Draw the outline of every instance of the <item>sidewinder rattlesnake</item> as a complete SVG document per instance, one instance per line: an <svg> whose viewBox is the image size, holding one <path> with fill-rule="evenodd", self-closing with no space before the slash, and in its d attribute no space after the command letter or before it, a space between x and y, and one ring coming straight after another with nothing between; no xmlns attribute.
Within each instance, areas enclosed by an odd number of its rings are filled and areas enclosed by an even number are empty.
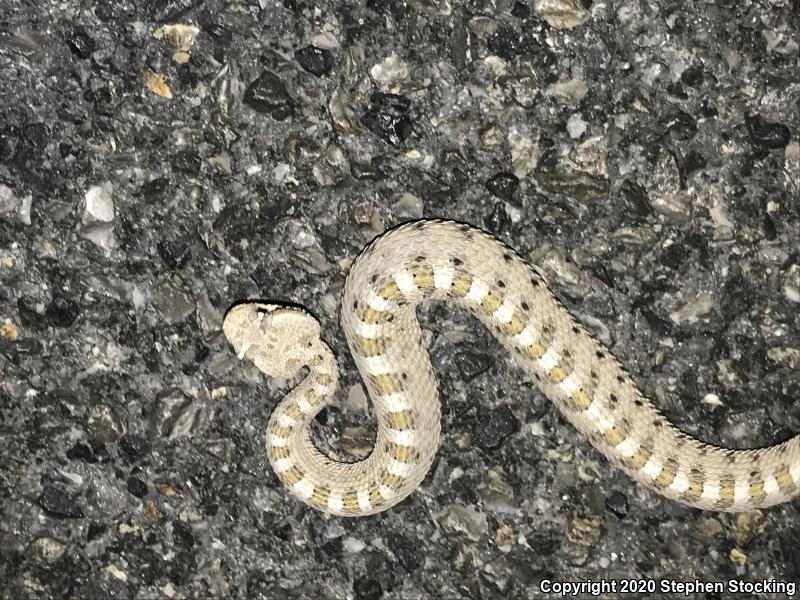
<svg viewBox="0 0 800 600"><path fill-rule="evenodd" d="M440 439L440 409L436 382L415 313L416 306L426 299L447 300L476 314L541 390L596 448L638 482L671 499L694 507L720 511L740 511L765 507L794 498L800 491L800 435L767 449L731 450L709 445L679 431L644 396L619 362L569 314L548 288L542 277L511 249L493 237L471 226L443 220L421 220L394 228L370 242L352 265L344 287L341 321L351 351L377 413L378 429L374 451L364 460L353 463L336 462L318 451L309 437L309 424L337 390L338 366L331 349L321 340L319 323L302 309L276 304L247 303L234 306L225 317L223 330L240 359L248 358L266 375L292 379L306 366L309 374L274 408L267 427L266 446L271 465L289 491L310 506L337 516L363 516L383 511L404 499L420 484L432 464Z"/></svg>

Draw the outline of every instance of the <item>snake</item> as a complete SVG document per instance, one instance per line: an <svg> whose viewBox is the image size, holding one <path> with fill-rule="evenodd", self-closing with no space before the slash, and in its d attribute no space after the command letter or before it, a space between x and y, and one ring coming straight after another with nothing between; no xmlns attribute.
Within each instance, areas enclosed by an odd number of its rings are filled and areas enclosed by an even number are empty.
<svg viewBox="0 0 800 600"><path fill-rule="evenodd" d="M399 225L374 238L351 264L344 286L340 320L350 351L377 415L376 445L365 459L354 462L335 460L318 449L310 435L310 424L323 408L335 400L339 369L333 350L321 339L320 322L303 308L289 303L248 301L233 305L223 319L223 331L239 359L248 360L269 377L300 381L273 409L266 428L266 452L272 468L287 490L305 504L334 516L355 517L375 514L396 505L420 486L435 458L441 438L441 417L436 378L422 337L415 307L428 300L444 301L467 310L482 322L540 390L595 448L638 483L671 500L699 509L732 512L763 508L792 499L800 493L800 434L776 445L754 449L729 449L705 443L679 430L646 397L620 362L571 314L551 290L543 275L499 239L471 225L447 220L425 219Z"/></svg>

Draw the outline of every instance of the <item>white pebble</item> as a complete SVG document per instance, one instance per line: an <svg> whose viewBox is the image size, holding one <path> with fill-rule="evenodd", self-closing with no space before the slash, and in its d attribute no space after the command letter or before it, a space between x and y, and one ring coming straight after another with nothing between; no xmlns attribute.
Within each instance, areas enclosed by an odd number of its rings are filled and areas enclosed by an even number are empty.
<svg viewBox="0 0 800 600"><path fill-rule="evenodd" d="M789 301L795 303L800 303L800 266L796 265L793 265L788 271L784 283L784 294Z"/></svg>
<svg viewBox="0 0 800 600"><path fill-rule="evenodd" d="M84 199L84 211L82 217L83 224L102 223L111 223L114 219L114 205L112 195L112 184L107 181L92 187L86 192Z"/></svg>
<svg viewBox="0 0 800 600"><path fill-rule="evenodd" d="M423 216L423 202L419 197L407 192L402 194L400 198L395 205L394 211L399 217L414 219L421 219Z"/></svg>
<svg viewBox="0 0 800 600"><path fill-rule="evenodd" d="M352 554L356 554L362 551L366 546L364 542L352 537L348 537L343 540L342 545L343 549L348 553Z"/></svg>
<svg viewBox="0 0 800 600"><path fill-rule="evenodd" d="M370 70L370 74L376 82L389 86L397 82L408 80L409 74L409 69L408 64L397 56L396 54L392 53L381 62L373 66Z"/></svg>
<svg viewBox="0 0 800 600"><path fill-rule="evenodd" d="M577 106L581 102L588 92L588 85L586 81L582 79L576 78L565 82L558 82L550 86L547 90L547 95L551 97L558 103Z"/></svg>
<svg viewBox="0 0 800 600"><path fill-rule="evenodd" d="M10 212L14 210L18 207L19 201L15 195L13 189L0 183L0 213Z"/></svg>
<svg viewBox="0 0 800 600"><path fill-rule="evenodd" d="M579 139L585 132L587 128L587 123L581 118L580 114L576 113L569 118L567 125L567 131L572 139Z"/></svg>

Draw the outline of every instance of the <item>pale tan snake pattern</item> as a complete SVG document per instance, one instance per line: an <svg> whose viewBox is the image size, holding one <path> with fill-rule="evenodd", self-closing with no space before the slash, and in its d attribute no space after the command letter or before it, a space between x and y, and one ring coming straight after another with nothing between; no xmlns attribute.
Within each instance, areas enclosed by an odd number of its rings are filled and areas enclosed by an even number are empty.
<svg viewBox="0 0 800 600"><path fill-rule="evenodd" d="M266 445L270 464L288 490L308 505L336 516L363 516L387 510L418 488L432 464L440 441L440 406L435 375L422 339L415 307L425 300L443 300L467 309L483 322L529 377L577 429L612 462L638 482L664 496L693 507L721 511L740 511L765 507L794 498L800 490L800 435L767 449L733 450L709 445L681 432L645 397L624 368L562 305L539 274L501 241L469 225L440 220L421 220L393 228L370 243L353 263L346 280L340 320L352 354L374 406L378 423L375 447L367 458L355 463L336 462L318 450L310 438L309 425L322 408L333 400L338 380L338 364L331 349L320 338L320 324L304 310L286 305L248 302L234 306L226 316L222 329L240 358L251 360L266 375L290 379L306 370L307 375L274 409L267 424Z"/></svg>

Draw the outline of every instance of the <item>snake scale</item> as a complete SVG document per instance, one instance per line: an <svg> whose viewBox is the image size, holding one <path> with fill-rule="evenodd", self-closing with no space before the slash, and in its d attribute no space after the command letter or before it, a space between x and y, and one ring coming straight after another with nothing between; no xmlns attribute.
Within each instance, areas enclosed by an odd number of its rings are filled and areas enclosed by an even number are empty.
<svg viewBox="0 0 800 600"><path fill-rule="evenodd" d="M266 375L291 379L307 368L307 375L274 409L267 425L266 444L270 464L288 490L308 505L336 516L362 516L380 512L400 502L419 486L431 466L440 441L440 409L435 378L416 317L415 306L428 299L449 301L474 313L515 358L517 363L564 415L598 450L635 480L666 497L694 507L731 512L765 507L794 498L800 491L800 435L773 447L734 451L704 443L675 428L642 393L620 363L574 319L551 292L543 278L509 247L490 235L468 225L442 220L422 220L395 227L372 241L354 261L345 283L341 319L348 345L377 412L378 428L374 450L366 459L353 463L336 462L319 451L310 439L308 426L337 390L338 366L331 349L321 340L319 322L302 309L279 304L245 303L230 308L222 327L240 359L249 359Z"/></svg>

